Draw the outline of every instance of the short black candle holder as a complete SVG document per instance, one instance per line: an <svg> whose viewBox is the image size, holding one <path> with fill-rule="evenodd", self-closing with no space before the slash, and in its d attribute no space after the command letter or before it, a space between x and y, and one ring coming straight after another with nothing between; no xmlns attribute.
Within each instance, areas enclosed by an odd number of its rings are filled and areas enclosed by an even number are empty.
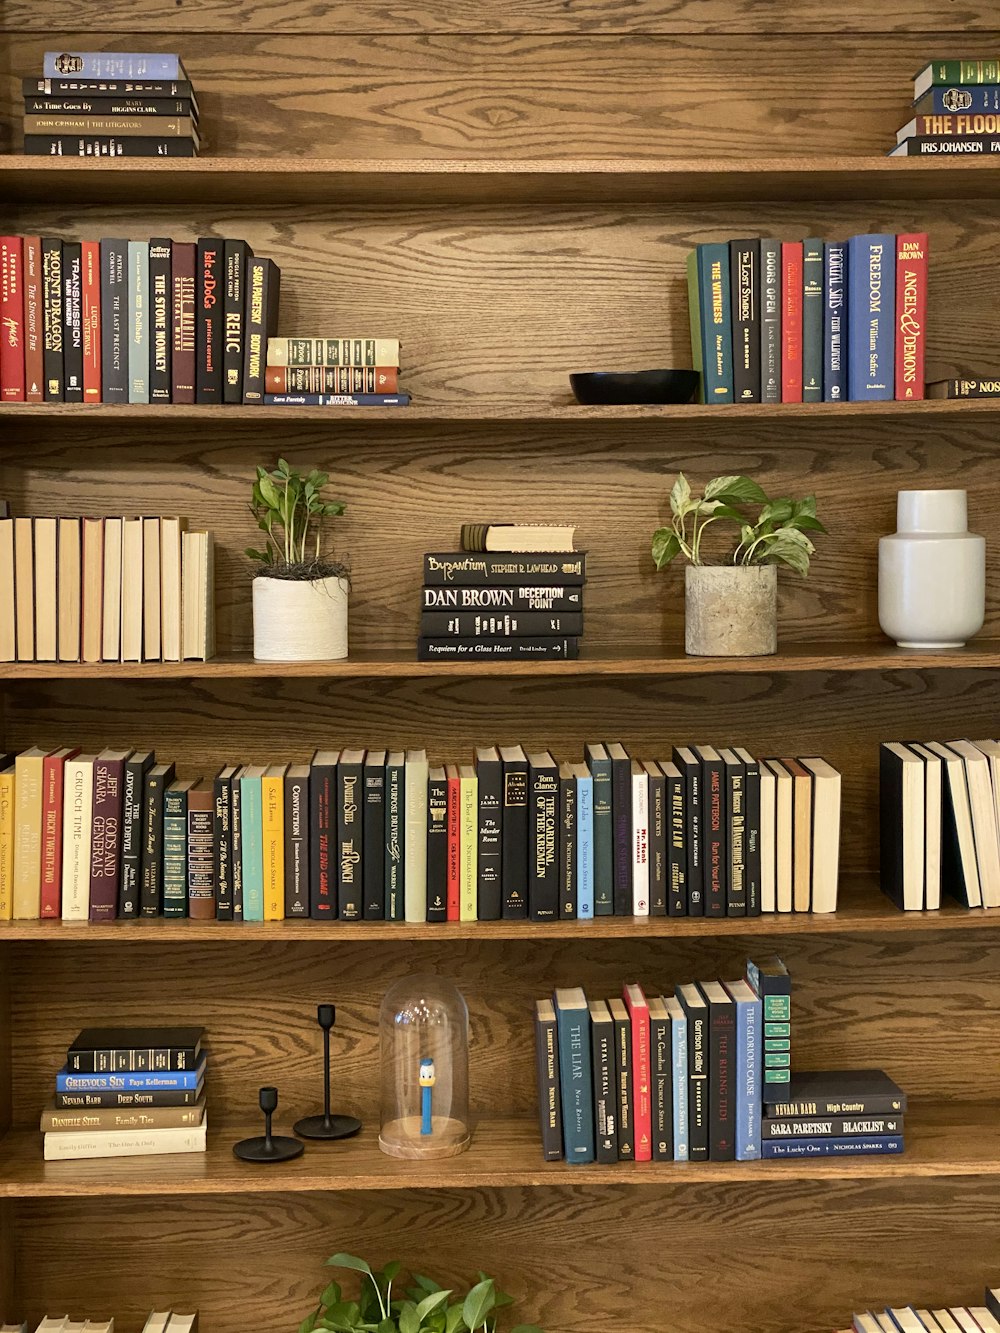
<svg viewBox="0 0 1000 1333"><path fill-rule="evenodd" d="M235 1155L242 1160L258 1163L272 1163L290 1160L299 1156L304 1152L304 1145L298 1140L289 1136L272 1135L272 1116L278 1105L278 1090L273 1087L262 1087L259 1092L259 1106L265 1117L265 1132L263 1136L245 1139L235 1144L233 1150Z"/></svg>
<svg viewBox="0 0 1000 1333"><path fill-rule="evenodd" d="M347 1138L357 1134L362 1128L361 1121L353 1116L331 1113L330 1080L330 1032L335 1023L335 1006L331 1004L318 1005L317 1020L323 1032L324 1042L324 1113L302 1118L294 1124L294 1130L297 1135L308 1139L333 1140Z"/></svg>

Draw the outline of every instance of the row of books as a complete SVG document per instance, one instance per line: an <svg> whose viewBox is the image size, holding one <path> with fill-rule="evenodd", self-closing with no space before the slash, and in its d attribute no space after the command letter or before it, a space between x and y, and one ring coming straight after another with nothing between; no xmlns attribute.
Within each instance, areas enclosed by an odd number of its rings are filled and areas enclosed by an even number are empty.
<svg viewBox="0 0 1000 1333"><path fill-rule="evenodd" d="M35 236L1 236L0 253L0 402L168 403L259 404L264 403L266 338L276 331L281 273L273 261L255 256L246 241L207 237L194 242L113 239L74 241Z"/></svg>
<svg viewBox="0 0 1000 1333"><path fill-rule="evenodd" d="M335 337L272 337L268 339L264 404L274 406L335 406L404 407L410 404L410 395L399 391L400 344L399 339L355 335Z"/></svg>
<svg viewBox="0 0 1000 1333"><path fill-rule="evenodd" d="M115 1319L74 1320L67 1316L47 1316L36 1326L35 1333L115 1333ZM188 1315L169 1312L151 1312L144 1325L142 1333L198 1333L198 1313ZM0 1327L0 1333L29 1333L29 1326L27 1322L20 1324L5 1324Z"/></svg>
<svg viewBox="0 0 1000 1333"><path fill-rule="evenodd" d="M935 60L921 69L914 77L914 98L910 115L897 134L897 143L888 156L934 156L945 157L987 155L1000 152L1000 60L975 58Z"/></svg>
<svg viewBox="0 0 1000 1333"><path fill-rule="evenodd" d="M985 1304L978 1307L955 1307L930 1310L915 1307L889 1308L881 1312L869 1311L857 1313L852 1318L852 1333L1000 1333L1000 1289L987 1288L985 1295Z"/></svg>
<svg viewBox="0 0 1000 1333"><path fill-rule="evenodd" d="M24 79L24 153L30 155L100 157L197 157L200 146L197 99L179 55L90 52L46 52L42 80ZM127 87L136 73L143 82L162 83L182 90L165 94L160 88L138 94ZM98 90L76 86L98 84Z"/></svg>
<svg viewBox="0 0 1000 1333"><path fill-rule="evenodd" d="M206 660L214 655L214 544L212 532L188 529L186 517L115 517L0 517L0 661L121 662Z"/></svg>
<svg viewBox="0 0 1000 1333"><path fill-rule="evenodd" d="M744 749L676 746L672 760L639 762L617 743L586 745L586 762L558 764L549 752L525 752L519 745L476 748L473 764L428 765L426 751L316 750L310 764L227 765L206 778L178 778L174 762L157 762L154 752L109 748L97 755L38 747L0 757L0 919L108 920L153 917L264 921L292 918L430 921L590 919L596 916L758 916L765 912L836 910L841 776L822 759L758 761Z"/></svg>
<svg viewBox="0 0 1000 1333"><path fill-rule="evenodd" d="M711 403L749 403L867 401L923 399L929 240L925 233L857 235L845 241L750 239L699 245L689 255L687 267L693 365L701 376L700 401Z"/></svg>
<svg viewBox="0 0 1000 1333"><path fill-rule="evenodd" d="M901 910L932 910L940 908L942 888L966 907L1000 908L1000 743L993 741L961 741L910 743L886 742L880 748L880 826L882 887Z"/></svg>
<svg viewBox="0 0 1000 1333"><path fill-rule="evenodd" d="M206 1152L207 1129L205 1078L208 1057L201 1028L124 1028L84 1029L68 1048L66 1064L57 1073L55 1095L40 1117L45 1161Z"/></svg>

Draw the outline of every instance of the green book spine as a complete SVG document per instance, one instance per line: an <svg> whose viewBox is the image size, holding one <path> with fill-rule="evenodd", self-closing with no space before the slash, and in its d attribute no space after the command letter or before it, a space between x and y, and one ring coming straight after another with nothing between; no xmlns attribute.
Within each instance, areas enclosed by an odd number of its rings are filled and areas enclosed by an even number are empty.
<svg viewBox="0 0 1000 1333"><path fill-rule="evenodd" d="M802 343L803 365L803 402L818 402L823 400L823 335L824 313L823 299L824 279L824 243L822 239L810 238L803 242L803 328Z"/></svg>
<svg viewBox="0 0 1000 1333"><path fill-rule="evenodd" d="M691 251L687 260L687 273L692 361L693 369L699 374L698 401L705 402L705 388L703 366L701 311L698 276L698 260L697 251Z"/></svg>
<svg viewBox="0 0 1000 1333"><path fill-rule="evenodd" d="M952 84L969 85L979 85L1000 84L1000 60L953 59L930 62L931 77L929 86L934 87Z"/></svg>
<svg viewBox="0 0 1000 1333"><path fill-rule="evenodd" d="M593 852L594 878L594 914L599 915L613 915L614 841L612 795L612 764L610 759L591 759L589 765L593 781Z"/></svg>
<svg viewBox="0 0 1000 1333"><path fill-rule="evenodd" d="M731 302L729 248L724 242L698 245L696 250L699 287L699 306L701 313L702 353L702 374L705 402L716 403L733 403L732 306Z"/></svg>
<svg viewBox="0 0 1000 1333"><path fill-rule="evenodd" d="M164 800L163 865L163 916L168 917L185 917L188 913L187 862L187 792L167 790Z"/></svg>
<svg viewBox="0 0 1000 1333"><path fill-rule="evenodd" d="M240 778L241 788L241 824L244 921L263 921L263 822L261 781L259 777L247 778Z"/></svg>

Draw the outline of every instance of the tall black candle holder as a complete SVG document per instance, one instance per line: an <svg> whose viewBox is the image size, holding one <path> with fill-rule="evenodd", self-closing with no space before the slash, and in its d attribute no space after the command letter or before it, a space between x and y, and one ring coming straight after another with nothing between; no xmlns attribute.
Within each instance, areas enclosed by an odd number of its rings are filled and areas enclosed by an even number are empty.
<svg viewBox="0 0 1000 1333"><path fill-rule="evenodd" d="M341 1114L331 1114L330 1078L331 1074L330 1049L330 1034L336 1020L335 1006L331 1004L320 1004L317 1010L317 1021L323 1032L324 1048L324 1112L301 1119L293 1125L295 1133L304 1138L324 1140L335 1140L355 1136L362 1128L361 1121L355 1117Z"/></svg>
<svg viewBox="0 0 1000 1333"><path fill-rule="evenodd" d="M278 1105L278 1093L275 1087L262 1087L259 1092L259 1106L265 1117L265 1132L263 1136L245 1139L235 1144L233 1150L235 1155L242 1160L258 1163L272 1163L290 1160L301 1155L305 1146L298 1140L289 1136L272 1135L272 1116Z"/></svg>

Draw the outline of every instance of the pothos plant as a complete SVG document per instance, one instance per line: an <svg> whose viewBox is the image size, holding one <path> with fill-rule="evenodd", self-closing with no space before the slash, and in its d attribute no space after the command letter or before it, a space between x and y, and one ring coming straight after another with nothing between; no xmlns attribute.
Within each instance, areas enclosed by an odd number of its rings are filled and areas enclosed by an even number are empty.
<svg viewBox="0 0 1000 1333"><path fill-rule="evenodd" d="M301 1323L298 1333L313 1333L317 1330L332 1330L336 1333L494 1333L498 1328L498 1311L513 1303L512 1298L500 1291L492 1278L480 1272L479 1280L464 1297L452 1299L455 1293L444 1289L431 1279L413 1273L404 1296L393 1296L393 1285L401 1270L400 1262L390 1262L380 1271L373 1271L366 1261L346 1253L337 1253L326 1261L327 1266L352 1270L361 1274L361 1290L357 1300L345 1298L339 1283L331 1281L322 1293L316 1310ZM534 1325L517 1325L509 1333L543 1333Z"/></svg>
<svg viewBox="0 0 1000 1333"><path fill-rule="evenodd" d="M707 483L701 496L694 495L684 474L680 472L670 492L671 523L655 532L652 541L652 556L658 570L663 568L681 554L695 567L709 563L704 557L705 536L715 524L732 524L738 529L739 539L721 562L739 567L783 563L804 577L808 574L810 559L815 549L808 532L827 532L817 517L815 497L770 499L758 484L746 476L720 476Z"/></svg>
<svg viewBox="0 0 1000 1333"><path fill-rule="evenodd" d="M257 572L271 577L298 580L313 580L332 576L347 577L348 571L345 563L333 559L329 521L345 512L344 502L323 499L322 491L329 481L329 474L314 469L305 476L294 470L281 458L273 472L258 464L249 507L260 530L266 534L267 541L263 549L247 548L245 554L263 567Z"/></svg>

